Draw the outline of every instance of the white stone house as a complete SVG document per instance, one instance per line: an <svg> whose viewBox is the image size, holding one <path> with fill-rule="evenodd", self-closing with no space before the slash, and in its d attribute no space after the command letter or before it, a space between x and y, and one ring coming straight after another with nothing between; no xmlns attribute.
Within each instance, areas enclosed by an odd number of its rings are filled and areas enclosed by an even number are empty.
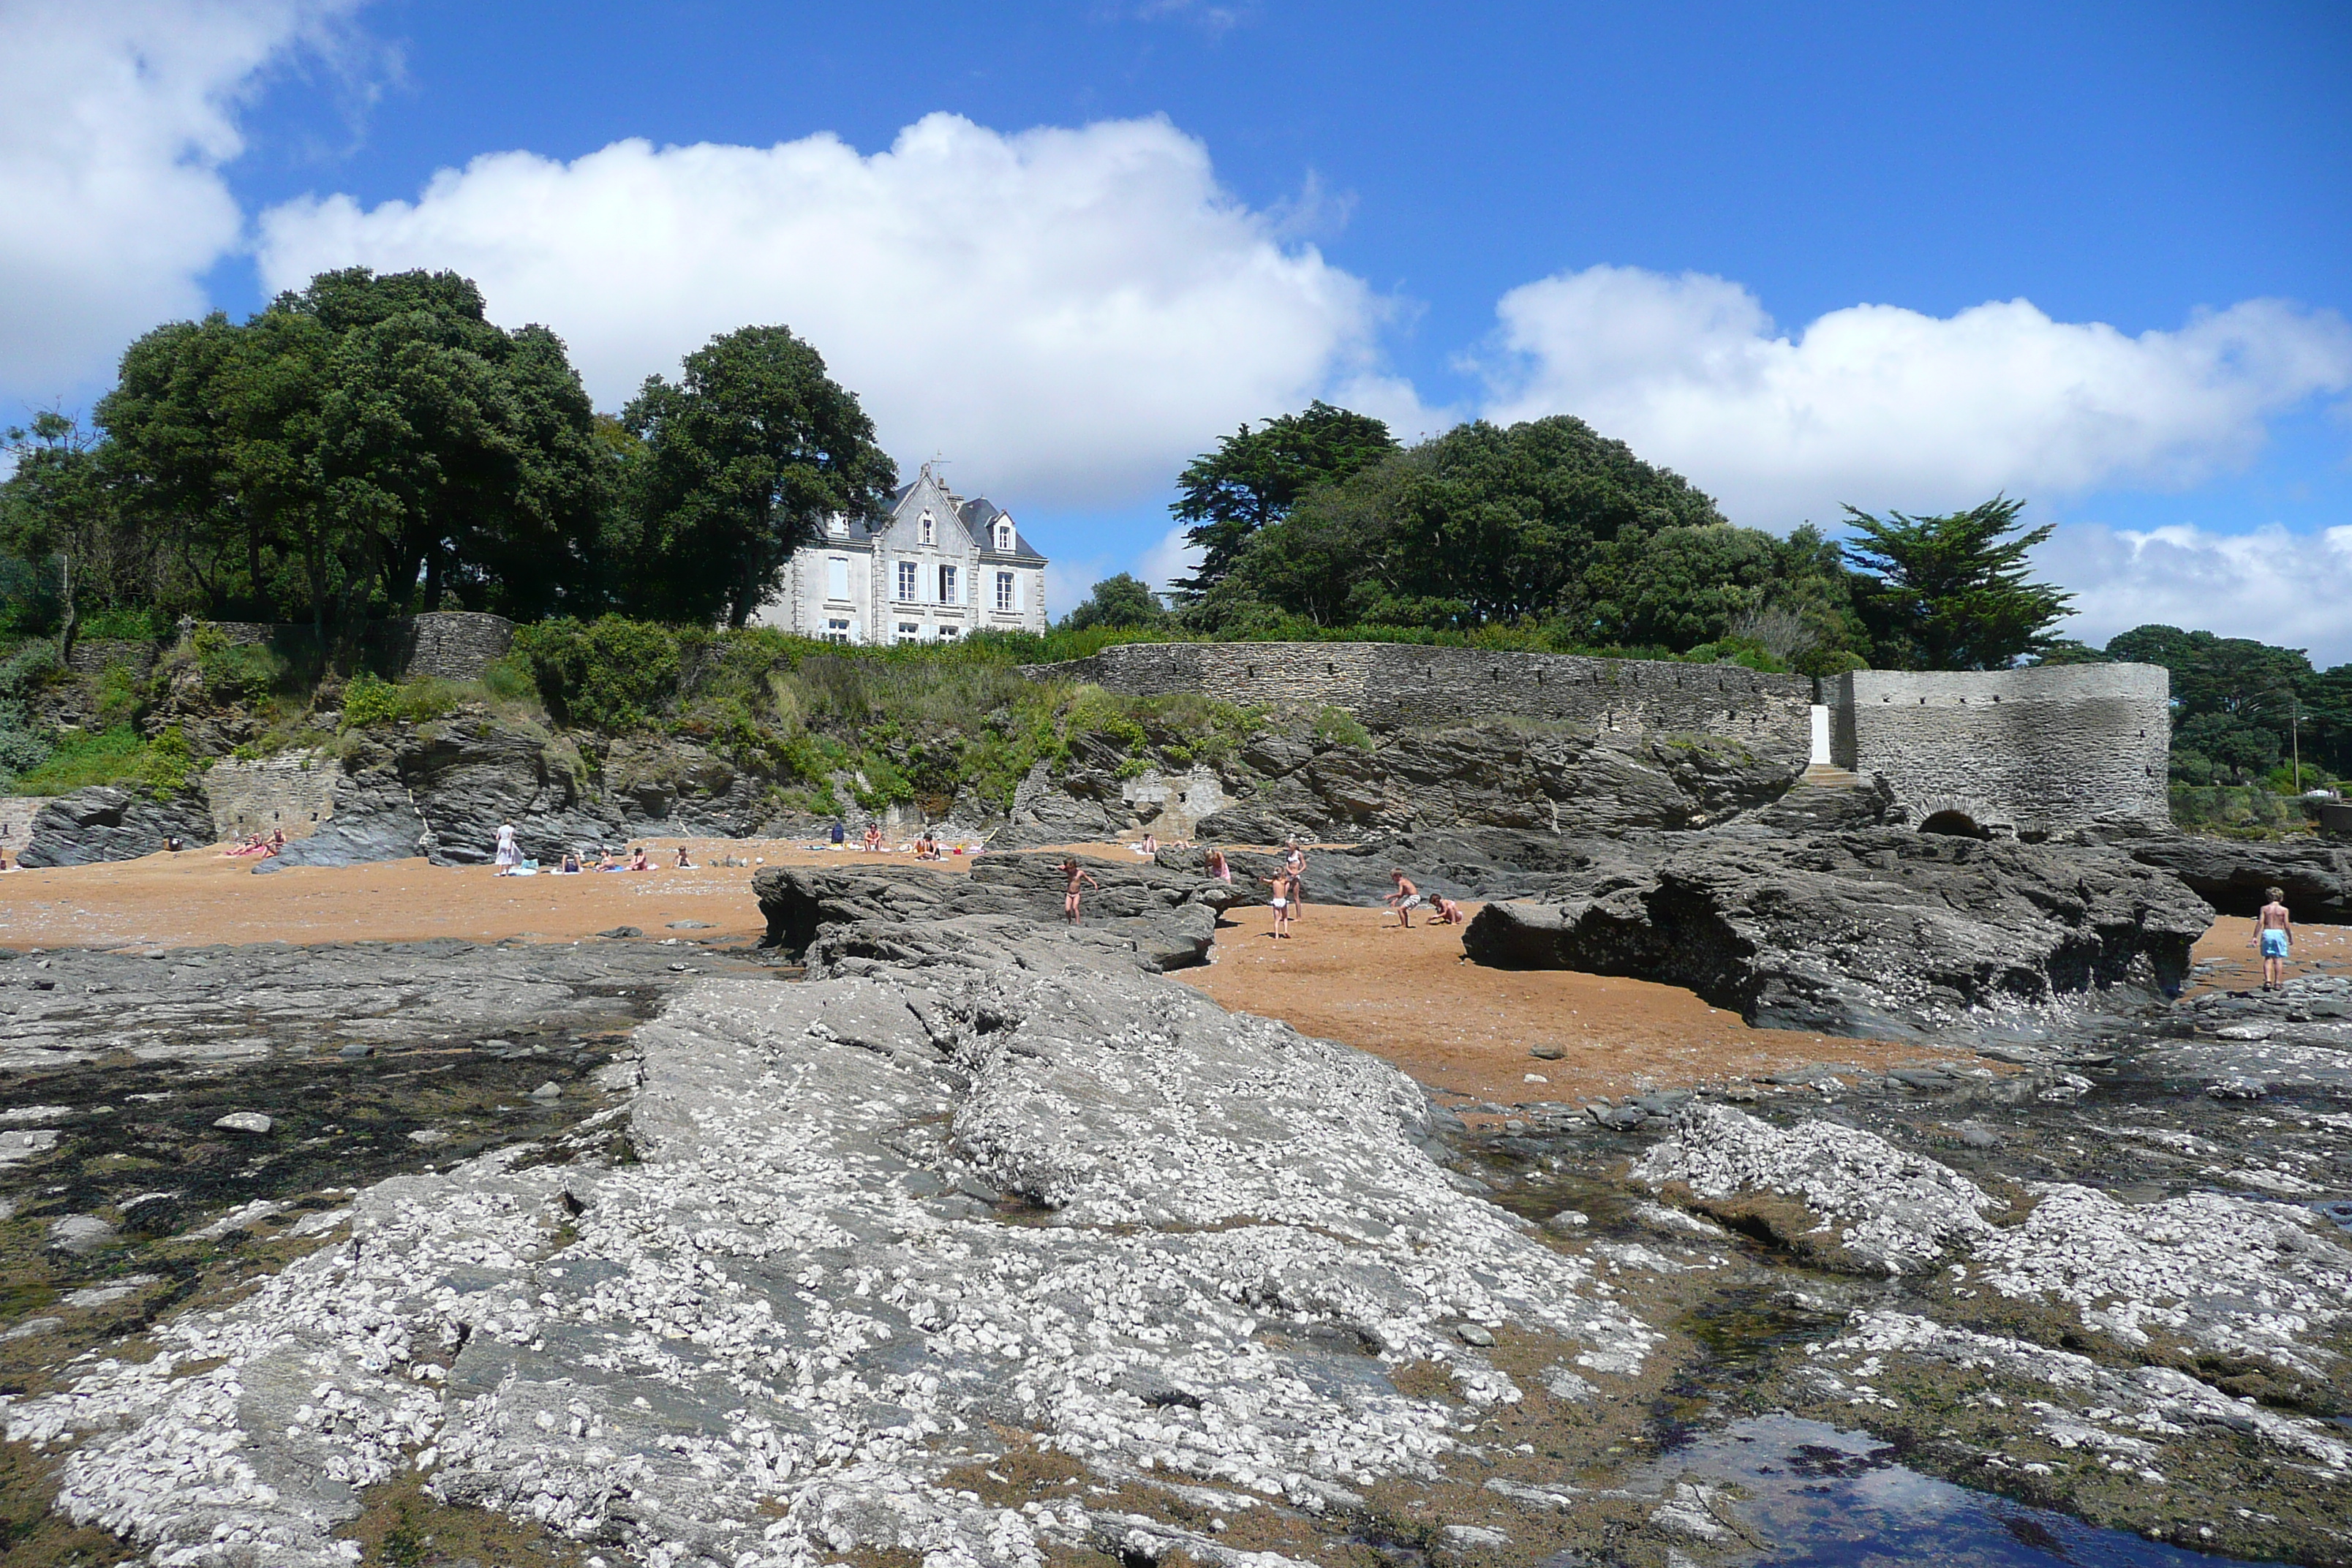
<svg viewBox="0 0 2352 1568"><path fill-rule="evenodd" d="M1044 559L1022 539L1012 517L985 499L962 500L950 492L928 463L916 479L897 492L889 516L876 528L837 517L829 520L823 538L797 549L786 565L782 594L755 615L751 622L821 640L869 645L954 640L979 630L1044 632L1047 626Z"/></svg>

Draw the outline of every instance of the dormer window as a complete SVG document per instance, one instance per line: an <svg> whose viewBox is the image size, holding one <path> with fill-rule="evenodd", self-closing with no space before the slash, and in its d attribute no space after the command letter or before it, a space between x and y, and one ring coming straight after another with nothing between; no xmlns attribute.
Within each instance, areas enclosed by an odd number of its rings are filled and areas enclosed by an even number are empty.
<svg viewBox="0 0 2352 1568"><path fill-rule="evenodd" d="M921 516L919 521L919 542L925 546L930 546L936 543L936 527L933 515L926 510Z"/></svg>
<svg viewBox="0 0 2352 1568"><path fill-rule="evenodd" d="M835 537L845 537L848 531L847 519L839 514L835 514L830 517L828 523L828 532Z"/></svg>
<svg viewBox="0 0 2352 1568"><path fill-rule="evenodd" d="M1013 530L1010 524L1000 522L996 528L996 549L1001 552L1010 552L1013 548Z"/></svg>

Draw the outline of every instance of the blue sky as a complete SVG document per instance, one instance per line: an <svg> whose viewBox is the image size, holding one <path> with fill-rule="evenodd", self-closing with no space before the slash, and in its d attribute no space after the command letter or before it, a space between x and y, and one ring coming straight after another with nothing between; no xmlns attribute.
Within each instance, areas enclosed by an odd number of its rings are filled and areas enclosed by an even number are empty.
<svg viewBox="0 0 2352 1568"><path fill-rule="evenodd" d="M1282 4L465 5L409 0L214 0L168 6L10 0L1 10L0 215L0 395L9 407L87 401L137 330L209 303L240 310L327 264L450 265L481 279L499 320L553 325L607 406L712 331L756 319L793 324L865 397L902 466L932 455L1015 512L1062 563L1060 602L1100 571L1173 567L1165 503L1175 468L1233 425L1326 396L1383 414L1407 434L1467 417L1576 412L1716 492L1735 520L1781 530L1840 505L1939 510L2006 489L2061 526L2044 568L2081 594L2087 636L2159 617L2352 655L2352 9L2335 4L2210 6L1398 6Z"/></svg>

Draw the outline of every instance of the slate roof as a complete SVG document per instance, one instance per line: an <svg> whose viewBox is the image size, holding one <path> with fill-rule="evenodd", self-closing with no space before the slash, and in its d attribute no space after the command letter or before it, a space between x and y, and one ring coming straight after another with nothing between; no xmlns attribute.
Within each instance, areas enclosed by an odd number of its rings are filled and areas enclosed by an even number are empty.
<svg viewBox="0 0 2352 1568"><path fill-rule="evenodd" d="M1010 515L987 499L961 500L940 483L939 487L955 507L960 521L974 540L981 542L983 554L1003 555L992 547L990 530L997 519ZM878 522L864 522L854 527L852 538L860 543L868 542L891 526L913 492L922 484L922 477L898 487L892 495L888 516ZM1021 534L1016 521L1013 550L1008 554L1033 563L1044 564L1045 560Z"/></svg>

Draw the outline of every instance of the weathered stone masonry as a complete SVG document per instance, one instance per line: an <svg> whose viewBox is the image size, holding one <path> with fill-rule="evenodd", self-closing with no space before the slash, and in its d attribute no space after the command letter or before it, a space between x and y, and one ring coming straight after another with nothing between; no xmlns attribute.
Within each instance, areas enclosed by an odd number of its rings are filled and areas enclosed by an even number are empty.
<svg viewBox="0 0 2352 1568"><path fill-rule="evenodd" d="M1342 709L1375 729L1421 728L1475 718L1504 716L1575 721L1631 739L1656 733L1710 733L1748 743L1761 754L1802 762L1808 753L1812 684L1807 678L1762 674L1738 668L1395 644L1241 643L1115 645L1088 658L1023 668L1031 678L1093 682L1127 695L1150 696L1191 692L1239 705L1311 713L1328 706Z"/></svg>
<svg viewBox="0 0 2352 1568"><path fill-rule="evenodd" d="M1832 711L1832 756L1836 763L1881 777L1892 788L1898 810L1916 825L1949 813L1991 834L2032 836L2131 821L2168 826L2168 673L2158 666L2116 664L2032 668L1991 672L1856 671L1824 683Z"/></svg>
<svg viewBox="0 0 2352 1568"><path fill-rule="evenodd" d="M1979 672L1859 671L1821 683L1830 710L1832 761L1889 786L1898 819L2024 837L2128 822L2168 826L2168 674L2158 666L2095 665ZM1763 757L1806 760L1814 682L1726 667L1388 644L1118 644L1089 658L1024 668L1032 678L1089 681L1136 697L1188 692L1292 713L1339 707L1378 729L1423 728L1467 719L1505 716L1578 721L1630 743L1654 733L1708 733L1745 742Z"/></svg>

